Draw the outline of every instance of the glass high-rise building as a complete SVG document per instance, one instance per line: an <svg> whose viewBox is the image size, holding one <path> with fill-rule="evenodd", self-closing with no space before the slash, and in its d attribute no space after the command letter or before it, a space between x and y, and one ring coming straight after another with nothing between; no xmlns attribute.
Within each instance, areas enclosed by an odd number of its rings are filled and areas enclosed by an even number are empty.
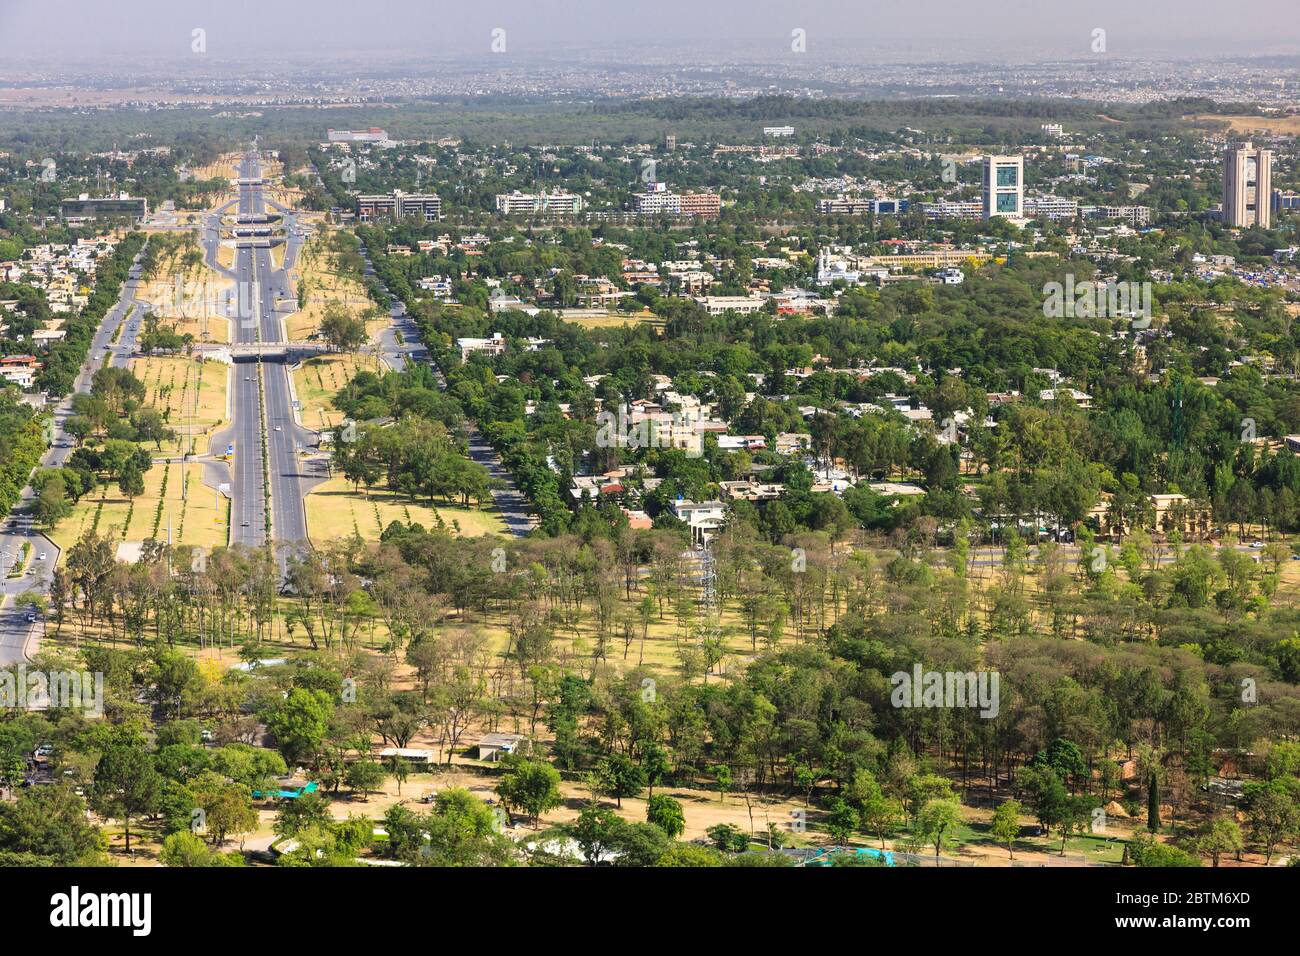
<svg viewBox="0 0 1300 956"><path fill-rule="evenodd" d="M1023 156L991 156L984 157L983 184L983 213L985 219L1000 217L1023 218Z"/></svg>

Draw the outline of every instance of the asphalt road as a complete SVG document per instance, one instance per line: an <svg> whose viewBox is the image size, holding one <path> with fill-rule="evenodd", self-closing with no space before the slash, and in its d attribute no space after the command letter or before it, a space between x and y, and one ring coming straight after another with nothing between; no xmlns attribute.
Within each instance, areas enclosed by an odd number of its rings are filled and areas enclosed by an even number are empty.
<svg viewBox="0 0 1300 956"><path fill-rule="evenodd" d="M527 500L518 489L511 474L506 470L499 456L471 422L469 426L468 453L470 459L484 466L497 486L491 490L493 500L509 531L516 536L528 535L536 526L536 519L529 513ZM393 303L390 315L390 325L380 334L379 347L380 355L390 368L401 370L410 362L429 362L428 352L421 342L418 326L401 301L391 294L374 269L364 245L361 252L365 261L365 275L379 284ZM446 383L441 371L435 367L434 372L440 387L445 390Z"/></svg>
<svg viewBox="0 0 1300 956"><path fill-rule="evenodd" d="M47 594L53 571L60 557L60 550L32 526L33 489L28 486L23 488L13 510L0 525L0 598L4 603L0 610L0 667L18 664L35 652L44 629L43 621L27 622L25 611L14 606L14 599L23 592L34 589ZM105 315L93 338L88 355L70 393L52 411L50 445L37 468L59 467L73 452L73 442L65 433L64 426L71 413L72 394L89 391L93 375L106 362L119 368L129 363L139 331L144 308L134 297L140 287L138 255L117 302ZM17 578L8 578L8 572L20 554L24 542L31 545L28 572Z"/></svg>
<svg viewBox="0 0 1300 956"><path fill-rule="evenodd" d="M299 452L315 443L315 434L299 426L293 413L288 366L280 357L261 361L238 361L234 369L235 388L232 426L213 440L213 454L223 454L227 445L235 446L229 486L232 503L231 542L255 546L266 544L266 484L263 479L262 426L266 426L266 459L269 465L271 535L283 562L288 554L308 546L304 503L305 481L317 477L304 466ZM301 241L293 233L296 224L291 211L279 206L288 235L283 268L275 269L269 248L238 248L234 270L219 270L236 280L242 313L234 318L235 344L271 344L285 342L283 315L275 310L277 300L291 298L288 268L294 264ZM239 216L263 215L267 212L261 185L240 185ZM208 217L204 234L208 265L216 263L219 217ZM255 152L245 154L239 172L240 178L259 178L261 165Z"/></svg>

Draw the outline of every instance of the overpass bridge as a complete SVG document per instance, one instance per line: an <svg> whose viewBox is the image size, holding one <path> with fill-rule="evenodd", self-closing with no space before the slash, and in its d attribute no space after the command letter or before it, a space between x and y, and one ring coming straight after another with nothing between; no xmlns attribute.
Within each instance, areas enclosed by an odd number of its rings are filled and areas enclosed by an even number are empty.
<svg viewBox="0 0 1300 956"><path fill-rule="evenodd" d="M256 343L217 344L212 343L196 344L192 347L193 354L212 360L227 362L246 362L257 361L259 357L264 361L292 361L332 352L332 347L320 341L301 340L299 341Z"/></svg>

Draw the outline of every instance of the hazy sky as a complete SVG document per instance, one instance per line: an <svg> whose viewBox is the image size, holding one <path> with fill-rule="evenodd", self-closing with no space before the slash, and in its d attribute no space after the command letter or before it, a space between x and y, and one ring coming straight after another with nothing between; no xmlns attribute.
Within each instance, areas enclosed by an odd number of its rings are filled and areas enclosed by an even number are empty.
<svg viewBox="0 0 1300 956"><path fill-rule="evenodd" d="M352 52L426 53L432 57L470 56L488 52L492 28L505 28L509 52L540 56L567 51L607 52L624 60L639 48L654 47L658 58L690 49L693 62L712 55L789 55L791 29L805 29L808 55L915 55L937 59L985 54L1033 60L1088 55L1093 28L1105 28L1108 52L1117 57L1300 52L1299 0L1089 0L801 0L481 0L477 2L434 0L0 0L0 53L9 59L34 57L47 62L181 59L190 55L192 29L204 28L211 59L272 52L297 61Z"/></svg>

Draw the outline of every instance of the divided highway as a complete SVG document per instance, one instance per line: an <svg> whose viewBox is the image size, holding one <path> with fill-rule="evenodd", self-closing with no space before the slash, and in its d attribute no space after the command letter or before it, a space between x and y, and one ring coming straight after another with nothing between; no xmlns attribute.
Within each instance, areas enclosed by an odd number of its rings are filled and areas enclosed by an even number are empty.
<svg viewBox="0 0 1300 956"><path fill-rule="evenodd" d="M305 480L320 476L305 472L300 451L314 444L314 434L299 426L293 411L288 367L284 359L267 357L263 360L240 360L234 365L234 419L231 427L214 438L212 452L220 455L233 445L230 493L232 503L231 542L260 547L267 542L267 514L269 509L272 539L281 548L281 568L288 553L308 546L304 502ZM270 247L239 246L233 270L218 269L237 281L238 313L234 320L234 343L241 345L269 345L286 342L282 315L276 308L277 301L290 295L288 270L296 259L299 243L291 211L279 206L287 232L284 267L274 268ZM266 215L259 157L251 150L241 161L239 176L249 182L239 185L238 217ZM219 217L210 216L205 224L206 262L216 264L216 248L220 240Z"/></svg>

